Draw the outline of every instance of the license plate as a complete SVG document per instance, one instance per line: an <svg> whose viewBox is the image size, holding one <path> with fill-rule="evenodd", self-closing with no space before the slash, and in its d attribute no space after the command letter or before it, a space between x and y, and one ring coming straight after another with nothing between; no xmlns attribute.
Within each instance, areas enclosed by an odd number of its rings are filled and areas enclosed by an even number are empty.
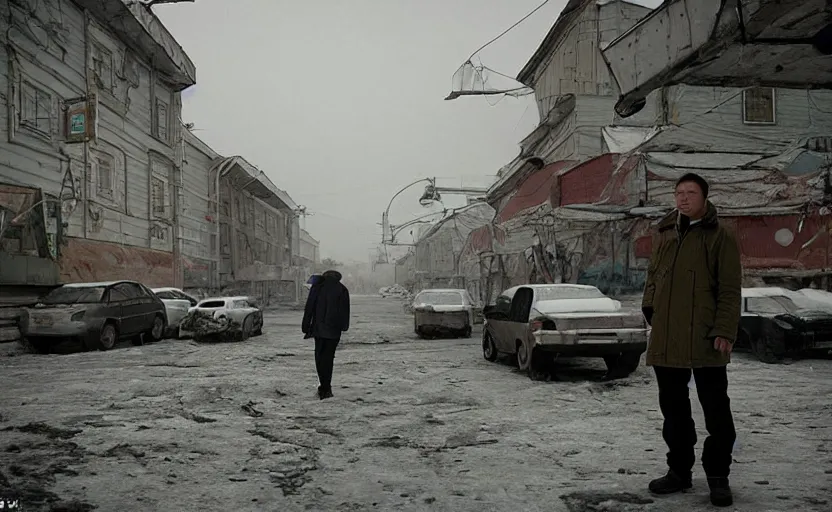
<svg viewBox="0 0 832 512"><path fill-rule="evenodd" d="M54 323L51 317L41 316L34 318L34 324L39 325L43 325L50 326Z"/></svg>

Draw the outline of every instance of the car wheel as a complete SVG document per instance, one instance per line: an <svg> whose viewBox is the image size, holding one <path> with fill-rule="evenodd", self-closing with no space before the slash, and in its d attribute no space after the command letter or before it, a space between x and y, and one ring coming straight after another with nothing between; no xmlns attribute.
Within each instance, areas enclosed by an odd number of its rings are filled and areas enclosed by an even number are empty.
<svg viewBox="0 0 832 512"><path fill-rule="evenodd" d="M248 339L253 330L254 320L252 315L248 315L244 320L243 324L241 328L240 339L239 341L244 341Z"/></svg>
<svg viewBox="0 0 832 512"><path fill-rule="evenodd" d="M46 343L40 340L36 341L28 339L24 339L23 342L24 347L29 351L33 353L40 354L46 354L50 352L50 346Z"/></svg>
<svg viewBox="0 0 832 512"><path fill-rule="evenodd" d="M525 370L530 367L529 360L530 360L530 356L528 348L526 344L520 341L517 341L516 357L516 361L517 365L520 370Z"/></svg>
<svg viewBox="0 0 832 512"><path fill-rule="evenodd" d="M493 339L492 335L486 329L483 334L482 347L483 351L483 355L486 360L490 362L494 362L498 359L499 353Z"/></svg>
<svg viewBox="0 0 832 512"><path fill-rule="evenodd" d="M156 342L161 340L164 336L166 328L164 318L160 315L156 315L153 321L151 328L145 335L145 336L149 337L149 341Z"/></svg>
<svg viewBox="0 0 832 512"><path fill-rule="evenodd" d="M609 380L625 378L632 374L639 367L641 356L641 352L624 352L615 356L605 356L604 360L607 367L607 373L604 380Z"/></svg>
<svg viewBox="0 0 832 512"><path fill-rule="evenodd" d="M98 350L104 351L112 349L116 345L118 338L118 332L115 325L112 323L106 323L102 328L100 332L96 343Z"/></svg>
<svg viewBox="0 0 832 512"><path fill-rule="evenodd" d="M785 354L784 345L782 338L775 336L764 337L760 336L751 340L751 347L753 354L762 362L768 364L775 364L782 363Z"/></svg>
<svg viewBox="0 0 832 512"><path fill-rule="evenodd" d="M262 329L263 325L263 320L262 316L259 316L258 320L258 324L255 330L253 331L252 336L261 336L263 333Z"/></svg>

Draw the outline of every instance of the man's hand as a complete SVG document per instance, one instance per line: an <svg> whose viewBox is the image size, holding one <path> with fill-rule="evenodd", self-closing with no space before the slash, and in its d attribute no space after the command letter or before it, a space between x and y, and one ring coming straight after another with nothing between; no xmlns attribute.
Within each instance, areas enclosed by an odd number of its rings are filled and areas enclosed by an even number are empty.
<svg viewBox="0 0 832 512"><path fill-rule="evenodd" d="M718 351L723 354L730 354L732 351L733 343L725 338L720 337L716 337L714 341L714 349Z"/></svg>

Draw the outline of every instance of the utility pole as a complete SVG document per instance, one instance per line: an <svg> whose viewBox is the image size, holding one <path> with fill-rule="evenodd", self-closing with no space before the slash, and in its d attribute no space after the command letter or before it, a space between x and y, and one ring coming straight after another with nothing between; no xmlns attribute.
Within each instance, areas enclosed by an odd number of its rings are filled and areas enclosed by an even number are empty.
<svg viewBox="0 0 832 512"><path fill-rule="evenodd" d="M301 218L301 229L306 230L306 216L314 216L314 213L308 212L307 207L300 204L294 211L297 216Z"/></svg>

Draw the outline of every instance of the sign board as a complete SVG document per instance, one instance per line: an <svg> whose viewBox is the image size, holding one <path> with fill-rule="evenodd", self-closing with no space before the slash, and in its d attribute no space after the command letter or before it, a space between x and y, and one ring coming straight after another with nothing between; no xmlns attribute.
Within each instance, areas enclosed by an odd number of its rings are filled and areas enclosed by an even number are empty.
<svg viewBox="0 0 832 512"><path fill-rule="evenodd" d="M97 113L98 107L97 96L91 93L88 97L84 98L69 100L65 103L66 142L73 143L87 142L93 140L97 137L98 127Z"/></svg>

